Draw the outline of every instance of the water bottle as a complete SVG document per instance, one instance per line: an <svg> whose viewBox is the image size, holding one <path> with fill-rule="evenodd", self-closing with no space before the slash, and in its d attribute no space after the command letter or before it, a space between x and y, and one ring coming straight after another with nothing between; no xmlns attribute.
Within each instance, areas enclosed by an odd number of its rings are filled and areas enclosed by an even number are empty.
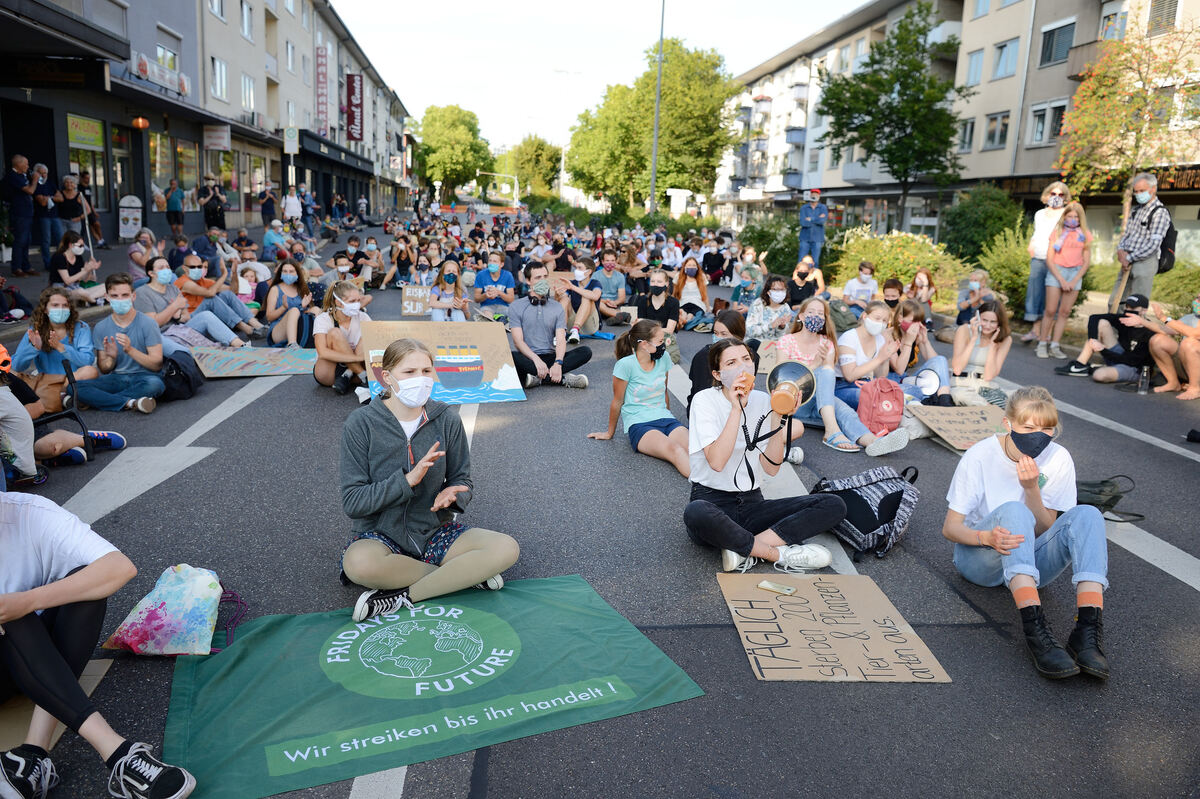
<svg viewBox="0 0 1200 799"><path fill-rule="evenodd" d="M1150 383L1150 365L1145 365L1141 368L1138 382L1137 393L1140 395L1147 395Z"/></svg>

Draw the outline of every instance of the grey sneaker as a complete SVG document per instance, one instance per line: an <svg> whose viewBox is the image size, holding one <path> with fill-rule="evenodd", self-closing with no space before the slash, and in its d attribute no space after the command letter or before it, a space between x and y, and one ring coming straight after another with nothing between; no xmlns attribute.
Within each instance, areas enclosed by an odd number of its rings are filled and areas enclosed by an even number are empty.
<svg viewBox="0 0 1200 799"><path fill-rule="evenodd" d="M786 545L778 548L781 558L773 565L776 570L788 573L802 572L824 568L830 565L832 561L832 556L829 550L818 544L801 544L799 545Z"/></svg>
<svg viewBox="0 0 1200 799"><path fill-rule="evenodd" d="M804 452L801 447L793 445L789 450L787 454L787 461L794 465L799 465L803 463L804 459Z"/></svg>
<svg viewBox="0 0 1200 799"><path fill-rule="evenodd" d="M527 374L523 380L523 387L526 389L530 389L541 384L541 380L535 374Z"/></svg>
<svg viewBox="0 0 1200 799"><path fill-rule="evenodd" d="M1071 357L1063 351L1059 343L1055 342L1050 344L1050 353L1051 357L1061 360L1066 360Z"/></svg>
<svg viewBox="0 0 1200 799"><path fill-rule="evenodd" d="M757 558L747 556L743 557L737 553L730 550L721 550L722 566L722 570L726 572L735 571L745 573L755 566L758 562Z"/></svg>
<svg viewBox="0 0 1200 799"><path fill-rule="evenodd" d="M152 413L156 407L156 400L152 397L142 397L133 401L132 407L141 413L148 414Z"/></svg>
<svg viewBox="0 0 1200 799"><path fill-rule="evenodd" d="M581 389L586 389L589 384L587 376L580 374L569 373L563 376L563 385L570 388Z"/></svg>
<svg viewBox="0 0 1200 799"><path fill-rule="evenodd" d="M1050 357L1048 347L1049 347L1048 342L1042 341L1038 342L1035 352L1036 358L1045 359Z"/></svg>

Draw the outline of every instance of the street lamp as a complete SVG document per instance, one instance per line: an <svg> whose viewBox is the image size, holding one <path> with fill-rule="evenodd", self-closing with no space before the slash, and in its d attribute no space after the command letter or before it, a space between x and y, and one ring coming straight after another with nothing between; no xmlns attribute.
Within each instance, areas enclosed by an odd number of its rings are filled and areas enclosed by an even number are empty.
<svg viewBox="0 0 1200 799"><path fill-rule="evenodd" d="M653 215L656 211L656 193L657 161L661 96L662 69L663 63L663 36L665 24L665 0L662 0L660 19L660 37L658 51L658 61L652 151L651 178L650 187L650 204L649 213Z"/></svg>
<svg viewBox="0 0 1200 799"><path fill-rule="evenodd" d="M476 176L485 175L489 175L499 177L508 178L513 181L513 190L514 206L519 205L519 180L516 176L502 173L495 173L476 169Z"/></svg>

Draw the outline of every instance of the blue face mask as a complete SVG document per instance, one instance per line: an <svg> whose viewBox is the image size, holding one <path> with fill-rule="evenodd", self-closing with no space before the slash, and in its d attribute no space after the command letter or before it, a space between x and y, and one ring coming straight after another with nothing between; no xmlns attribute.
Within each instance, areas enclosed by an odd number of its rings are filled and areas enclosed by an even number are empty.
<svg viewBox="0 0 1200 799"><path fill-rule="evenodd" d="M493 275L500 273L501 265L497 263L488 263L488 271Z"/></svg>
<svg viewBox="0 0 1200 799"><path fill-rule="evenodd" d="M448 285L452 285L455 283L457 276L452 273L448 273L443 276L444 282Z"/></svg>
<svg viewBox="0 0 1200 799"><path fill-rule="evenodd" d="M206 270L202 267L198 268L188 268L188 274L189 278L194 281L197 281L203 278Z"/></svg>
<svg viewBox="0 0 1200 799"><path fill-rule="evenodd" d="M712 341L714 344L722 340L724 337L717 335L719 334L713 333L712 336Z"/></svg>
<svg viewBox="0 0 1200 799"><path fill-rule="evenodd" d="M285 273L281 275L282 282L288 285L294 285L298 280L298 275L293 273Z"/></svg>
<svg viewBox="0 0 1200 799"><path fill-rule="evenodd" d="M172 269L167 268L156 270L156 278L159 283L163 285L167 285L173 282L175 275Z"/></svg>
<svg viewBox="0 0 1200 799"><path fill-rule="evenodd" d="M1145 204L1149 202L1151 198L1150 192L1146 191L1136 192L1134 195L1135 200L1140 204Z"/></svg>
<svg viewBox="0 0 1200 799"><path fill-rule="evenodd" d="M815 333L821 332L825 326L825 319L822 317L817 317L805 316L803 320L804 327L810 332Z"/></svg>
<svg viewBox="0 0 1200 799"><path fill-rule="evenodd" d="M979 281L969 281L968 286L971 291L978 291L981 285Z"/></svg>
<svg viewBox="0 0 1200 799"><path fill-rule="evenodd" d="M353 246L346 246L346 253L351 256L357 252L357 247Z"/></svg>
<svg viewBox="0 0 1200 799"><path fill-rule="evenodd" d="M376 251L378 246L374 243L368 243L366 246L366 250L369 251Z"/></svg>
<svg viewBox="0 0 1200 799"><path fill-rule="evenodd" d="M55 324L63 324L69 319L70 313L70 308L51 308L46 311L51 322Z"/></svg>
<svg viewBox="0 0 1200 799"><path fill-rule="evenodd" d="M132 310L133 302L131 299L112 299L109 301L113 312L115 315L120 316L127 314Z"/></svg>

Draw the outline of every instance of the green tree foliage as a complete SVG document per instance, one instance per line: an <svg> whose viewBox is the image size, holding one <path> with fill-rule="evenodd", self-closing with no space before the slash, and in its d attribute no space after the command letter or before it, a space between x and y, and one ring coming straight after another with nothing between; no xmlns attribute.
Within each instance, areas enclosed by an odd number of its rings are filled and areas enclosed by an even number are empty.
<svg viewBox="0 0 1200 799"><path fill-rule="evenodd" d="M487 142L480 137L478 120L475 114L456 105L428 107L418 127L421 144L420 160L423 164L425 178L431 184L438 179L442 181L441 193L443 200L452 197L455 188L476 178L476 170L490 171L492 162Z"/></svg>
<svg viewBox="0 0 1200 799"><path fill-rule="evenodd" d="M928 177L940 183L956 180L960 163L952 147L959 121L951 109L954 99L968 97L972 90L954 86L953 79L944 76L937 62L957 51L959 42L954 36L938 43L930 40L937 23L930 3L921 1L906 12L883 41L873 44L863 67L851 73L835 74L822 67L820 75L822 96L816 111L829 119L829 129L819 140L825 147L839 152L853 149L860 164L875 158L900 186L902 206L913 184Z"/></svg>
<svg viewBox="0 0 1200 799"><path fill-rule="evenodd" d="M982 184L960 196L959 201L943 212L940 240L948 252L966 261L973 261L977 259L985 244L1006 228L1013 226L1022 215L1022 207L1005 192L993 184Z"/></svg>
<svg viewBox="0 0 1200 799"><path fill-rule="evenodd" d="M1002 231L985 244L977 260L979 265L988 271L990 287L1007 297L1007 305L1012 316L1023 312L1029 272L1029 256L1028 247L1032 229L1023 219L1019 224Z"/></svg>
<svg viewBox="0 0 1200 799"><path fill-rule="evenodd" d="M666 188L682 188L705 194L711 190L722 154L733 141L726 104L741 88L725 71L722 57L713 50L690 50L678 39L666 39L663 44L664 59L658 161L659 205L665 205ZM605 193L615 205L631 206L649 192L657 68L657 45L646 50L647 70L631 85L610 85L598 107L584 111L573 131L566 164L574 185L588 192Z"/></svg>
<svg viewBox="0 0 1200 799"><path fill-rule="evenodd" d="M506 155L512 156L509 160L524 190L539 194L547 193L557 178L562 154L561 148L553 145L538 135L528 135Z"/></svg>

